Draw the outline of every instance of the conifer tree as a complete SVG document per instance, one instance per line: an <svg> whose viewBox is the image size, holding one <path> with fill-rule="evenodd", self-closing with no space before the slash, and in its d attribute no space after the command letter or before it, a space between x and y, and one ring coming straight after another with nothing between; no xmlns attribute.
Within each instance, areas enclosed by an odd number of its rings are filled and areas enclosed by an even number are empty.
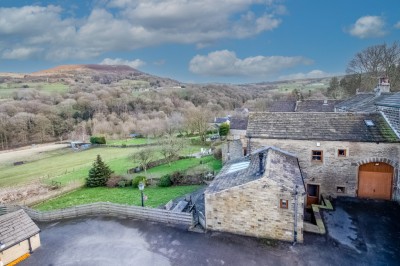
<svg viewBox="0 0 400 266"><path fill-rule="evenodd" d="M112 172L108 166L103 162L100 155L97 155L97 159L94 162L92 167L89 171L89 174L87 179L86 180L86 186L89 187L93 187L106 186L106 183L112 173Z"/></svg>

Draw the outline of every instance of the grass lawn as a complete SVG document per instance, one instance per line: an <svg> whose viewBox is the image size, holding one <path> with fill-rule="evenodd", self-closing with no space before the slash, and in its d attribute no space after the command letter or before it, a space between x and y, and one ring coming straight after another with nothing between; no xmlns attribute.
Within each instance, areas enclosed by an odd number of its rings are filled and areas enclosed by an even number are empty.
<svg viewBox="0 0 400 266"><path fill-rule="evenodd" d="M129 138L127 139L111 140L107 140L107 144L110 145L124 145L122 144L129 145L139 145L153 143L157 140L150 138Z"/></svg>
<svg viewBox="0 0 400 266"><path fill-rule="evenodd" d="M35 206L34 209L43 210L50 210L66 208L78 205L87 204L97 202L108 202L140 206L141 204L141 198L140 191L131 187L121 188L112 188L101 187L97 188L83 188ZM170 200L192 192L202 187L198 185L192 186L176 186L164 188L158 187L145 187L144 194L149 198L145 202L145 206L150 207L156 207L165 204Z"/></svg>
<svg viewBox="0 0 400 266"><path fill-rule="evenodd" d="M185 171L189 169L195 168L201 168L206 171L219 171L222 167L222 162L216 159L212 156L209 156L201 158L192 158L184 159L172 162L171 165L166 164L155 167L147 170L147 174L149 177L158 178L166 174L170 174L177 171ZM147 175L142 172L135 175ZM202 162L202 164L199 163Z"/></svg>
<svg viewBox="0 0 400 266"><path fill-rule="evenodd" d="M58 181L64 184L74 181L83 182L86 177L91 166L96 158L97 154L100 154L104 162L117 174L126 174L127 170L138 165L129 157L141 148L130 147L124 148L99 147L81 151L73 151L69 149L58 150L44 153L30 159L27 163L18 166L14 166L10 164L4 165L0 165L0 187L5 186L9 186L23 183L42 178L47 181L53 180ZM188 163L183 162L183 166L181 163L170 171L183 170L199 164L199 161L195 162L190 162L190 158ZM201 146L187 146L180 154L187 155L200 150ZM155 169L153 175L162 175L162 169ZM161 155L157 154L155 159L160 159Z"/></svg>
<svg viewBox="0 0 400 266"><path fill-rule="evenodd" d="M0 165L0 187L18 184L41 178L54 178L54 180L65 183L72 180L83 180L87 175L89 169L98 154L100 154L105 162L110 166L112 170L119 174L126 173L126 170L134 164L129 158L131 154L138 150L138 148L94 148L82 151L77 151L67 150L67 152L61 152L58 154L53 151L54 156L38 159L32 158L32 161L19 166L7 165Z"/></svg>
<svg viewBox="0 0 400 266"><path fill-rule="evenodd" d="M57 83L37 82L30 82L26 83L13 83L10 85L4 85L0 86L0 98L9 98L12 96L13 92L17 91L20 89L24 89L22 86L27 85L29 90L29 88L51 93L52 92L66 92L69 88L69 86L62 83Z"/></svg>

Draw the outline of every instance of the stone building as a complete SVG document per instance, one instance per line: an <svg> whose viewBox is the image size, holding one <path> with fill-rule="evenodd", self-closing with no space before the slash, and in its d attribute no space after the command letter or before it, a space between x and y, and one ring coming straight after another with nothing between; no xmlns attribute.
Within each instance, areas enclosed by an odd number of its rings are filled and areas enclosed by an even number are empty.
<svg viewBox="0 0 400 266"><path fill-rule="evenodd" d="M395 94L380 100L375 103L376 107L377 107L377 111L381 112L382 114L400 139L400 93L395 93Z"/></svg>
<svg viewBox="0 0 400 266"><path fill-rule="evenodd" d="M222 231L251 236L276 239L288 241L303 242L303 224L305 189L297 158L291 154L272 147L264 147L254 152L249 156L227 162L219 174L205 191L205 206L206 228L210 230Z"/></svg>
<svg viewBox="0 0 400 266"><path fill-rule="evenodd" d="M382 199L400 200L399 162L400 152L400 140L380 113L250 113L247 131L250 152L256 148L264 146L274 146L292 153L298 157L307 190L307 205L318 202L322 193L334 197L344 195L349 196Z"/></svg>
<svg viewBox="0 0 400 266"><path fill-rule="evenodd" d="M31 253L40 246L40 239L39 234L40 230L37 226L23 210L19 210L14 212L6 214L0 216L0 261L5 265L9 264L10 262L14 261L23 256Z"/></svg>

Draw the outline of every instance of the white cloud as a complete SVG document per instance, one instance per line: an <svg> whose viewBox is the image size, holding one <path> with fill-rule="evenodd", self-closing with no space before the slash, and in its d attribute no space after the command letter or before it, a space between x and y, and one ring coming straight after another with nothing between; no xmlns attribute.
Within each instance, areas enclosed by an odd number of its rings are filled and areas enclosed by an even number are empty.
<svg viewBox="0 0 400 266"><path fill-rule="evenodd" d="M385 23L383 18L379 16L365 16L358 19L355 24L351 25L351 26L348 31L351 35L362 39L367 38L373 38L385 36L387 33L385 30Z"/></svg>
<svg viewBox="0 0 400 266"><path fill-rule="evenodd" d="M145 62L139 59L131 60L133 61L126 60L119 58L112 59L110 58L106 58L99 64L106 65L126 65L131 67L137 69L146 64L145 63Z"/></svg>
<svg viewBox="0 0 400 266"><path fill-rule="evenodd" d="M394 28L399 29L400 29L400 21L398 22L394 25Z"/></svg>
<svg viewBox="0 0 400 266"><path fill-rule="evenodd" d="M337 75L341 75L339 74L334 74L325 72L321 70L313 70L307 73L298 73L280 76L278 79L281 80L287 80L302 79L321 78L329 77Z"/></svg>
<svg viewBox="0 0 400 266"><path fill-rule="evenodd" d="M262 0L198 0L194 1L180 0L137 0L133 1L121 0L112 0L102 7L96 6L87 16L78 19L71 17L68 11L56 6L27 6L16 8L0 8L0 56L10 47L17 47L21 49L42 49L40 56L48 60L77 59L95 58L106 52L115 51L127 51L139 48L168 43L193 44L199 47L206 46L221 39L234 39L247 38L277 28L282 20L278 17L285 11L285 6L274 4L275 0L268 1ZM257 15L251 11L256 5L263 7L265 12Z"/></svg>
<svg viewBox="0 0 400 266"><path fill-rule="evenodd" d="M299 56L294 57L274 56L261 56L249 57L242 59L238 58L234 52L226 50L212 52L205 56L201 55L197 55L193 57L189 64L189 69L192 73L210 76L244 76L263 77L267 77L280 71L289 68L302 64L309 64L313 62L306 58Z"/></svg>
<svg viewBox="0 0 400 266"><path fill-rule="evenodd" d="M39 54L42 50L38 48L22 47L20 48L8 49L4 50L1 56L2 58L7 59L19 59L17 60L26 59Z"/></svg>

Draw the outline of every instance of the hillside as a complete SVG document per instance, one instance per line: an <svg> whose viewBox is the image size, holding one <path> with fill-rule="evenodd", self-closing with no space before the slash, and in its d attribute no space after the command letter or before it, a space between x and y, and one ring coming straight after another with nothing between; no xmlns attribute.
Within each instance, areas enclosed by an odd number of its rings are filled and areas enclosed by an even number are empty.
<svg viewBox="0 0 400 266"><path fill-rule="evenodd" d="M330 79L309 80L237 85L229 84L184 84L172 79L154 76L126 66L90 65L66 65L29 74L0 74L0 150L22 145L67 139L87 139L91 135L103 135L109 138L126 138L131 132L137 132L147 136L158 136L170 130L181 132L193 130L188 122L196 114L200 113L206 115L208 120L212 120L214 116L224 116L233 112L234 108L245 107L255 111L261 111L273 101L292 99L302 94L304 98L315 99L325 98L323 92Z"/></svg>

